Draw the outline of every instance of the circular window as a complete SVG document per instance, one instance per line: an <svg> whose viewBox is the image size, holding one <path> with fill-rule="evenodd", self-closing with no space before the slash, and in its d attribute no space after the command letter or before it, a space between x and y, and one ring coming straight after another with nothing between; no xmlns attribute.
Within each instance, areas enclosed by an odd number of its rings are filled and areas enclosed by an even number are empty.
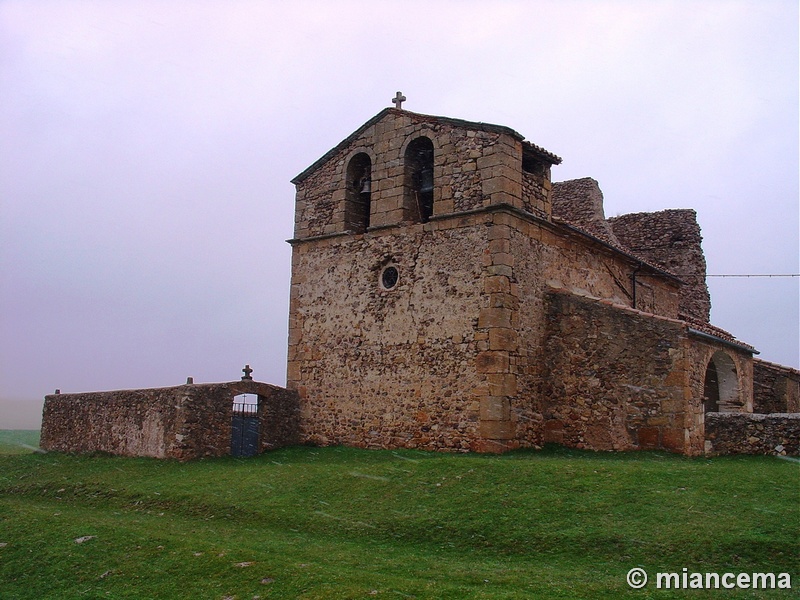
<svg viewBox="0 0 800 600"><path fill-rule="evenodd" d="M385 267L381 274L381 278L380 282L382 287L387 290L393 289L397 285L399 278L399 273L398 269L394 266L389 266Z"/></svg>

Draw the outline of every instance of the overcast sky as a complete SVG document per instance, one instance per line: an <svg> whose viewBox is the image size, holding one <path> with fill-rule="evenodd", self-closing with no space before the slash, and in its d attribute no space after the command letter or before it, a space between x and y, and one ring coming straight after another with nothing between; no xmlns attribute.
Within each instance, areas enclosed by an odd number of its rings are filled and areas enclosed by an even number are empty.
<svg viewBox="0 0 800 600"><path fill-rule="evenodd" d="M679 207L697 209L710 274L798 274L798 4L796 0L686 1L307 1L0 0L0 401L0 427L37 426L41 400L46 393L179 385L192 375L197 382L237 380L248 362L258 380L284 385L291 239L293 231L293 177L390 103L397 89L406 94L408 111L507 125L565 160L553 170L553 180L593 176L604 191L606 216ZM711 278L712 322L759 349L763 358L798 368L798 278Z"/></svg>

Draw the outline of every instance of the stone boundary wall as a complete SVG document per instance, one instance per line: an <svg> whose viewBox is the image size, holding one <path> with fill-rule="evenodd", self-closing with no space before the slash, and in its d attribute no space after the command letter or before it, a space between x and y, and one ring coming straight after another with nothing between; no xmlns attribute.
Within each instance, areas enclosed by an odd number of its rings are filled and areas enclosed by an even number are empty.
<svg viewBox="0 0 800 600"><path fill-rule="evenodd" d="M234 396L245 393L258 395L261 420L261 450L298 443L299 415L297 394L283 388L253 381L242 380L228 383L190 384L175 387L48 395L45 399L40 446L45 450L78 453L104 452L117 455L173 458L181 460L230 454L232 406Z"/></svg>
<svg viewBox="0 0 800 600"><path fill-rule="evenodd" d="M689 403L691 392L686 353L687 337L684 323L557 290L551 290L547 297L547 337L542 358L547 365L543 373L544 441L593 450L620 450L661 449L688 454L701 454L702 448L691 445Z"/></svg>
<svg viewBox="0 0 800 600"><path fill-rule="evenodd" d="M800 456L800 413L753 414L749 413L706 413L705 422L706 454L713 455L736 454L770 454Z"/></svg>
<svg viewBox="0 0 800 600"><path fill-rule="evenodd" d="M762 414L777 413L795 413L800 412L800 371L792 368L756 359L753 362L753 412Z"/></svg>

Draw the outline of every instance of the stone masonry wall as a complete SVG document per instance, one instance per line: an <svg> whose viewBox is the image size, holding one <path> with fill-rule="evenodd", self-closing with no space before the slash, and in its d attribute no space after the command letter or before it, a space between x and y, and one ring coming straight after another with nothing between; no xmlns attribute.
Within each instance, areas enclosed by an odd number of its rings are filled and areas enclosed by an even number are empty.
<svg viewBox="0 0 800 600"><path fill-rule="evenodd" d="M282 388L252 381L239 381L219 384L189 384L177 387L49 395L45 399L40 447L47 450L75 453L103 452L120 455L186 459L230 454L232 401L235 395L246 393L257 394L260 399L262 421L261 450L297 443L297 395Z"/></svg>
<svg viewBox="0 0 800 600"><path fill-rule="evenodd" d="M553 211L552 204L552 191L553 185L550 179L550 169L548 168L541 174L522 171L522 202L524 210L537 216L545 219L550 220Z"/></svg>
<svg viewBox="0 0 800 600"><path fill-rule="evenodd" d="M177 445L176 434L184 429L184 416L181 404L187 400L189 391L178 388L160 388L160 389L49 395L45 398L40 445L46 450L76 453L103 452L132 456L166 457L173 453Z"/></svg>
<svg viewBox="0 0 800 600"><path fill-rule="evenodd" d="M680 313L692 319L707 323L709 319L711 302L706 282L706 264L701 244L702 238L695 211L688 209L622 215L608 220L618 240L632 252L650 262L678 275L685 284L681 294Z"/></svg>
<svg viewBox="0 0 800 600"><path fill-rule="evenodd" d="M288 386L301 394L303 439L312 443L383 447L449 448L494 451L541 444L541 348L545 337L543 296L549 282L557 281L575 293L626 301L625 276L633 267L629 261L606 249L599 252L585 236L511 209L489 207L485 212L432 219L430 223L382 229L362 234L293 242L293 274L290 313ZM677 314L677 286L659 277L653 279L653 309L673 315ZM384 290L379 283L381 270L391 264L401 273L397 289Z"/></svg>
<svg viewBox="0 0 800 600"><path fill-rule="evenodd" d="M711 455L730 454L755 454L800 455L800 413L786 414L711 413L706 413L705 421L706 453Z"/></svg>
<svg viewBox="0 0 800 600"><path fill-rule="evenodd" d="M472 448L480 436L480 391L486 387L487 375L476 371L480 343L488 339L488 334L475 331L486 299L481 292L490 216L478 214L362 234L293 243L293 272L290 305L288 387L298 390L302 403L302 441L324 445L339 444L363 447L405 447L464 450ZM388 290L381 285L381 273L386 266L393 266L400 272L397 286Z"/></svg>
<svg viewBox="0 0 800 600"><path fill-rule="evenodd" d="M609 303L579 297L555 290L548 294L547 317L548 332L542 355L546 363L543 369L542 386L544 422L544 440L574 447L601 450L663 449L691 454L703 451L687 444L686 424L689 376L685 356L686 337L684 324L678 321L656 317Z"/></svg>
<svg viewBox="0 0 800 600"><path fill-rule="evenodd" d="M509 254L508 275L503 274L490 280L509 292L512 302L511 322L515 332L508 335L511 370L507 378L513 393L509 398L515 438L521 446L535 447L541 445L543 428L542 422L545 403L542 390L549 375L545 372L553 357L543 351L547 334L546 297L551 287L560 288L578 296L605 300L622 305L630 302L630 273L635 266L618 254L597 246L585 236L542 220L523 218L511 213L499 213L494 216L493 243ZM652 312L672 317L677 317L678 286L660 277L649 278L642 272L643 281L650 281L653 292L647 305Z"/></svg>
<svg viewBox="0 0 800 600"><path fill-rule="evenodd" d="M753 360L753 412L766 414L773 413L800 413L800 371L790 368L760 360Z"/></svg>

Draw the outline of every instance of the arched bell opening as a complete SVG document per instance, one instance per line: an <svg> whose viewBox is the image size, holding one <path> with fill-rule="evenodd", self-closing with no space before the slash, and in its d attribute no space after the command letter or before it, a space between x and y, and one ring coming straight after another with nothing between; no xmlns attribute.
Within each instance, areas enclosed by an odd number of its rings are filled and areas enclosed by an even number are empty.
<svg viewBox="0 0 800 600"><path fill-rule="evenodd" d="M404 184L405 198L405 204L416 217L419 222L427 222L433 214L434 190L434 147L432 141L426 137L419 137L410 142L406 149L404 158L405 170Z"/></svg>
<svg viewBox="0 0 800 600"><path fill-rule="evenodd" d="M362 233L366 231L370 224L371 194L372 180L371 176L372 164L368 154L362 152L353 156L348 164L346 172L345 217L345 225L347 229L356 233Z"/></svg>

